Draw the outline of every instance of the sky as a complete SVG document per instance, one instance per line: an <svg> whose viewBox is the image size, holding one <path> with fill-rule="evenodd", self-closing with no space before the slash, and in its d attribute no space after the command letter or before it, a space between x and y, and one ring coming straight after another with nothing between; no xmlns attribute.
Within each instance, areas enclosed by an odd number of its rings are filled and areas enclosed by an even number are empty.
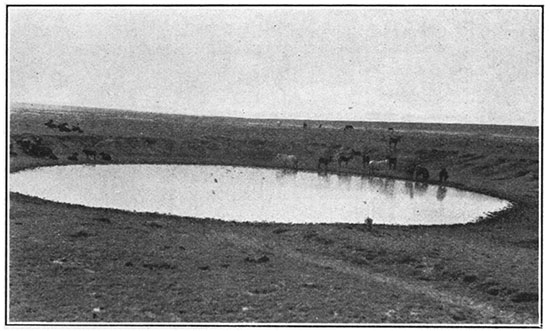
<svg viewBox="0 0 550 331"><path fill-rule="evenodd" d="M194 115L327 120L421 122L540 125L541 101L541 9L532 7L8 7L8 75L9 101L61 105L84 106Z"/></svg>

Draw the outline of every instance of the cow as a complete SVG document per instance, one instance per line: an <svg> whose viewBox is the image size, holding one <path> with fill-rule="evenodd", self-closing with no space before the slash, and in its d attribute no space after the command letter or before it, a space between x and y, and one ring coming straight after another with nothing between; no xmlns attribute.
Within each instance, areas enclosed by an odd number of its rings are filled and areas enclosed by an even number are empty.
<svg viewBox="0 0 550 331"><path fill-rule="evenodd" d="M397 157L393 156L389 156L387 159L389 164L389 169L392 170L392 169L394 170L396 169L397 161Z"/></svg>
<svg viewBox="0 0 550 331"><path fill-rule="evenodd" d="M51 129L56 129L57 127L57 125L53 123L53 121L51 118L48 122L44 123L44 125Z"/></svg>
<svg viewBox="0 0 550 331"><path fill-rule="evenodd" d="M349 161L353 159L354 156L360 156L361 152L352 149L350 150L344 150L340 151L336 154L336 158L338 165L338 167L341 167L342 162L343 164L344 162L347 167Z"/></svg>
<svg viewBox="0 0 550 331"><path fill-rule="evenodd" d="M320 169L322 163L325 167L325 170L328 169L328 164L333 160L332 156L328 155L329 156L323 156L319 157L318 162L318 169Z"/></svg>
<svg viewBox="0 0 550 331"><path fill-rule="evenodd" d="M10 156L17 156L17 154L14 149L13 143L10 143L9 148L10 152Z"/></svg>
<svg viewBox="0 0 550 331"><path fill-rule="evenodd" d="M68 160L74 161L78 161L78 154L79 153L75 152L73 154L68 157Z"/></svg>
<svg viewBox="0 0 550 331"><path fill-rule="evenodd" d="M421 178L424 180L428 180L429 178L429 172L427 168L419 166L418 165L415 169L415 178L417 181L420 177Z"/></svg>
<svg viewBox="0 0 550 331"><path fill-rule="evenodd" d="M367 166L371 160L370 161L370 157L367 153L363 153L362 156L362 167L364 170L366 164Z"/></svg>
<svg viewBox="0 0 550 331"><path fill-rule="evenodd" d="M96 158L96 151L86 149L85 148L82 152L86 155L87 159L90 159L90 157L93 157L94 161Z"/></svg>
<svg viewBox="0 0 550 331"><path fill-rule="evenodd" d="M386 160L382 160L376 161L373 160L369 162L368 167L371 174L374 173L374 170L379 170L385 168L387 169L389 164L389 162L386 158Z"/></svg>
<svg viewBox="0 0 550 331"><path fill-rule="evenodd" d="M99 155L101 156L102 160L109 161L113 160L112 159L111 155L108 154L103 152L100 152Z"/></svg>
<svg viewBox="0 0 550 331"><path fill-rule="evenodd" d="M446 168L442 168L439 173L439 181L441 182L445 182L447 181L449 176L447 171Z"/></svg>
<svg viewBox="0 0 550 331"><path fill-rule="evenodd" d="M58 159L53 152L52 149L46 146L42 145L33 145L28 153L32 156L39 157L48 157L53 160L57 160Z"/></svg>
<svg viewBox="0 0 550 331"><path fill-rule="evenodd" d="M291 167L296 169L298 166L298 159L295 155L283 154L280 153L276 155L275 159L279 161L285 166Z"/></svg>
<svg viewBox="0 0 550 331"><path fill-rule="evenodd" d="M351 125L345 125L344 130L345 131L352 130L355 128Z"/></svg>
<svg viewBox="0 0 550 331"><path fill-rule="evenodd" d="M81 133L83 133L83 131L78 125L76 126L73 125L71 131Z"/></svg>
<svg viewBox="0 0 550 331"><path fill-rule="evenodd" d="M72 130L68 127L68 123L64 122L66 123L64 123L57 125L58 128L60 132L71 132Z"/></svg>

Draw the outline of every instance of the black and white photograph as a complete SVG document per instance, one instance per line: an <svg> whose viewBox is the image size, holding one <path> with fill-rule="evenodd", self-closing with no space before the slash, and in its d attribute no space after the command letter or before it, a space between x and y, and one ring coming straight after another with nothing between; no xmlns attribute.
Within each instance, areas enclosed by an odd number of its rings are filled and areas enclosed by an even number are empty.
<svg viewBox="0 0 550 331"><path fill-rule="evenodd" d="M5 326L53 326L306 327L419 327L542 328L542 299L543 5L422 5L316 4L41 5L5 4L5 12L5 282Z"/></svg>

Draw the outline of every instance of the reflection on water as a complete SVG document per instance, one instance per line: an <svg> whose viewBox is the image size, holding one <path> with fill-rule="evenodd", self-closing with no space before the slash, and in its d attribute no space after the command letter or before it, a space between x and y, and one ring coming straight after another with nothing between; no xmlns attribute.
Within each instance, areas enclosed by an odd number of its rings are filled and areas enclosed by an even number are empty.
<svg viewBox="0 0 550 331"><path fill-rule="evenodd" d="M223 166L177 165L80 165L42 168L10 174L10 190L51 200L89 206L164 213L184 216L217 218L226 220L301 223L361 223L368 217L372 218L375 224L440 224L463 223L475 220L489 212L500 210L509 204L505 201L478 194L445 187L377 177L344 176L333 174Z"/></svg>
<svg viewBox="0 0 550 331"><path fill-rule="evenodd" d="M441 201L445 199L447 192L447 188L444 186L439 186L437 190L437 194L436 197L438 201Z"/></svg>

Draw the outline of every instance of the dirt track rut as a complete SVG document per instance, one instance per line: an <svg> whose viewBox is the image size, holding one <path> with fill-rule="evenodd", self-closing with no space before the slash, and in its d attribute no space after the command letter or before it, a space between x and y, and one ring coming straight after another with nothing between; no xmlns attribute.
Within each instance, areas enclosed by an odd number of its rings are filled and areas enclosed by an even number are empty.
<svg viewBox="0 0 550 331"><path fill-rule="evenodd" d="M228 240L244 248L250 248L270 251L274 254L312 265L318 266L324 269L329 268L333 271L343 273L364 279L390 285L413 294L424 296L443 304L473 310L481 317L475 324L511 324L536 325L537 321L528 314L520 314L513 312L500 309L495 307L489 303L474 299L469 297L438 289L431 285L422 282L409 279L403 279L374 272L365 267L359 267L335 258L304 253L283 247L274 241L268 242L259 239L241 235L236 233L224 233L215 235L219 241L221 234L224 240Z"/></svg>

